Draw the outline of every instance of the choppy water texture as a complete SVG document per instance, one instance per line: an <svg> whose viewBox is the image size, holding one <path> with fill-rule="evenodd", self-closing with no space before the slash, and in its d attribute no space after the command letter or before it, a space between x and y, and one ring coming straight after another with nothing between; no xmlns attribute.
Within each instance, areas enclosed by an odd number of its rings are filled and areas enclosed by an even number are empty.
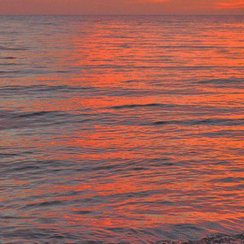
<svg viewBox="0 0 244 244"><path fill-rule="evenodd" d="M1 137L0 152L1 227L0 240L4 243L85 243L89 241L109 243L153 243L164 240L175 241L192 241L220 233L240 238L236 235L243 232L243 178L243 143L244 107L243 103L244 59L244 17L238 16L206 17L142 16L133 17L43 16L0 16L0 133Z"/></svg>

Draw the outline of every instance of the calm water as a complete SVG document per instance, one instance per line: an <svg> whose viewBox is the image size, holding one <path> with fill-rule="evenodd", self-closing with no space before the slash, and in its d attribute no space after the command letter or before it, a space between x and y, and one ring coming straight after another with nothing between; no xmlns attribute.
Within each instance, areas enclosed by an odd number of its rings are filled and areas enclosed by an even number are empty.
<svg viewBox="0 0 244 244"><path fill-rule="evenodd" d="M85 243L91 241L110 243L154 243L161 240L194 240L218 233L233 235L243 232L244 211L243 174L243 155L244 102L243 98L244 64L244 17L182 17L144 17L140 17L36 16L23 17L0 16L0 186L0 242L7 243Z"/></svg>

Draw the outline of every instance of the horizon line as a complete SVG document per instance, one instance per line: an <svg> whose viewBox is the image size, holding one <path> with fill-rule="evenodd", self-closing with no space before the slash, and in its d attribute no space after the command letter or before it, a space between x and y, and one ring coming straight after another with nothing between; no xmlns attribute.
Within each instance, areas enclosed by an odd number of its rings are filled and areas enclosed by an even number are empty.
<svg viewBox="0 0 244 244"><path fill-rule="evenodd" d="M244 14L235 14L231 13L233 14L0 14L0 16L244 16Z"/></svg>

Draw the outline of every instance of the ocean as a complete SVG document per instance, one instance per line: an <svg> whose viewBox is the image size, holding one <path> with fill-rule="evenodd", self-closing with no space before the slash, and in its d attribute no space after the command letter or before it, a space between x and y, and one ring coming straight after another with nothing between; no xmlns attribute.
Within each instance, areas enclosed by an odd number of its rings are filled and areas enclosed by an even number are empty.
<svg viewBox="0 0 244 244"><path fill-rule="evenodd" d="M244 110L244 37L244 16L0 16L0 243L162 243L194 241L215 236L224 239L227 235L236 243L243 243L239 234L243 233L244 213L244 152L243 148Z"/></svg>

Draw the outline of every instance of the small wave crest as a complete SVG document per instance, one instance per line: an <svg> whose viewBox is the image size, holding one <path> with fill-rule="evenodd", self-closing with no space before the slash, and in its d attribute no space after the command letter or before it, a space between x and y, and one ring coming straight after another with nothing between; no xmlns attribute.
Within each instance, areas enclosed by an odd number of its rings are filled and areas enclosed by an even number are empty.
<svg viewBox="0 0 244 244"><path fill-rule="evenodd" d="M11 95L12 93L16 95L17 94L22 94L20 95L27 94L36 94L36 92L68 92L77 91L79 92L84 90L85 91L86 91L93 88L91 87L77 87L65 85L54 86L46 85L34 85L30 86L4 86L0 87L0 95L4 96Z"/></svg>
<svg viewBox="0 0 244 244"><path fill-rule="evenodd" d="M204 80L197 82L200 84L206 84L221 85L236 84L240 84L244 82L244 79L240 79L237 78L233 79L216 79Z"/></svg>
<svg viewBox="0 0 244 244"><path fill-rule="evenodd" d="M5 51L25 51L28 49L25 47L12 47L0 46L0 50Z"/></svg>
<svg viewBox="0 0 244 244"><path fill-rule="evenodd" d="M153 122L152 125L156 125L155 126L172 124L187 125L189 126L194 125L223 125L228 126L239 125L243 125L244 121L244 119L233 119L215 118L217 119L212 119L194 120L182 120L160 121Z"/></svg>
<svg viewBox="0 0 244 244"><path fill-rule="evenodd" d="M148 107L171 107L175 105L166 104L154 103L150 103L148 104L131 104L127 105L113 106L109 108L116 109L128 109L133 108Z"/></svg>

